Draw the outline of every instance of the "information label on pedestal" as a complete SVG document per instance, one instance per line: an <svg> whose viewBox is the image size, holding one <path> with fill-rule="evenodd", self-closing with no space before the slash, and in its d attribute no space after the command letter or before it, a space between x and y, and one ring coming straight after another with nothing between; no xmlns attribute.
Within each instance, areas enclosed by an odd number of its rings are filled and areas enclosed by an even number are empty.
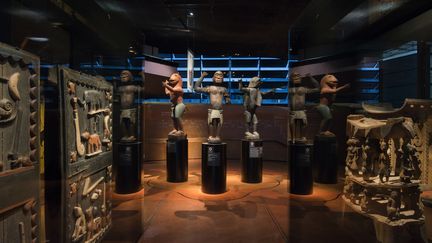
<svg viewBox="0 0 432 243"><path fill-rule="evenodd" d="M124 152L119 153L119 156L121 165L131 165L132 163L132 152L131 147L126 147L124 151Z"/></svg>
<svg viewBox="0 0 432 243"><path fill-rule="evenodd" d="M209 147L208 150L208 156L207 160L208 162L208 166L220 166L220 152L214 151L214 149L213 147Z"/></svg>
<svg viewBox="0 0 432 243"><path fill-rule="evenodd" d="M175 153L176 151L176 143L174 142L167 142L167 152L170 153Z"/></svg>
<svg viewBox="0 0 432 243"><path fill-rule="evenodd" d="M305 152L298 155L298 160L294 162L296 163L300 166L310 166L311 162L310 155L311 153L310 148L305 148Z"/></svg>
<svg viewBox="0 0 432 243"><path fill-rule="evenodd" d="M263 147L262 146L256 147L255 146L254 142L250 142L249 151L249 157L252 158L261 158L262 156L263 151Z"/></svg>

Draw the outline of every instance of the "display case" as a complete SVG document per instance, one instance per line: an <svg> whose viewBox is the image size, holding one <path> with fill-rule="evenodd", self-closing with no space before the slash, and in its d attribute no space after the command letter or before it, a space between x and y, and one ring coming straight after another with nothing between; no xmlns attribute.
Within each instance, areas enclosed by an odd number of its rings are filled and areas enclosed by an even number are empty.
<svg viewBox="0 0 432 243"><path fill-rule="evenodd" d="M111 201L112 151L112 104L113 90L112 85L101 78L88 75L63 67L56 67L49 70L49 82L45 85L46 103L46 146L51 151L45 155L45 164L46 190L45 194L46 206L46 222L47 240L54 242L98 242L107 232L111 225Z"/></svg>
<svg viewBox="0 0 432 243"><path fill-rule="evenodd" d="M39 242L40 219L39 200L40 189L39 176L39 101L39 58L31 54L0 43L0 137L0 198L0 242Z"/></svg>

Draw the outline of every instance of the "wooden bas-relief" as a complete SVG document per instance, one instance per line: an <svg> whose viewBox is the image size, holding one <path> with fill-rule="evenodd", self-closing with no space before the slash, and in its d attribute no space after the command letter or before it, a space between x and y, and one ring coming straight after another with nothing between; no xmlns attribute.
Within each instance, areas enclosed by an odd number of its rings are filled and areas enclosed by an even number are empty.
<svg viewBox="0 0 432 243"><path fill-rule="evenodd" d="M0 43L0 165L0 242L39 242L39 136L39 58L28 53Z"/></svg>
<svg viewBox="0 0 432 243"><path fill-rule="evenodd" d="M58 147L60 152L46 156L46 178L52 182L51 187L47 188L46 199L47 209L55 212L47 218L47 239L56 242L100 242L111 226L111 200L112 158L112 104L113 90L112 85L101 78L95 77L78 72L65 67L57 67L50 70L48 87L54 94L50 95L58 98L47 105L47 125L51 130L47 132L47 146ZM63 210L64 216L60 216Z"/></svg>

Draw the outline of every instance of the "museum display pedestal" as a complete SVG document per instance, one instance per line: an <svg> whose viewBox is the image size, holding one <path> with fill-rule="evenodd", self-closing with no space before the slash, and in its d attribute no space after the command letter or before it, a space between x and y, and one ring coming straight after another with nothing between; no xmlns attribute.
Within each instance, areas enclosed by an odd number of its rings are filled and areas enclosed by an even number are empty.
<svg viewBox="0 0 432 243"><path fill-rule="evenodd" d="M315 182L327 184L336 184L337 182L338 165L337 156L337 145L336 136L324 136L316 135L314 141L313 160L313 164L316 170L315 177L314 175Z"/></svg>
<svg viewBox="0 0 432 243"><path fill-rule="evenodd" d="M263 160L262 162L263 144L263 140L252 140L242 139L242 144L241 165L242 163L241 181L247 183L262 183Z"/></svg>
<svg viewBox="0 0 432 243"><path fill-rule="evenodd" d="M115 187L116 193L124 194L138 192L141 188L141 159L140 154L142 143L140 142L121 142L117 144L118 150L117 170Z"/></svg>
<svg viewBox="0 0 432 243"><path fill-rule="evenodd" d="M307 195L312 194L313 190L313 174L311 156L313 144L305 143L290 143L290 174L290 183L289 192L293 194Z"/></svg>
<svg viewBox="0 0 432 243"><path fill-rule="evenodd" d="M166 148L166 154L167 162L166 166L167 172L167 182L186 182L188 179L188 141L186 137L181 138L168 138Z"/></svg>
<svg viewBox="0 0 432 243"><path fill-rule="evenodd" d="M430 241L432 241L432 198L432 194L431 192L423 193L424 194L428 194L428 196L421 195L421 201L424 207L423 206L423 210L425 221L425 226L427 239Z"/></svg>
<svg viewBox="0 0 432 243"><path fill-rule="evenodd" d="M209 143L202 143L202 175L201 179L202 187L201 185L202 192L210 194L218 194L226 192L226 180L227 162L226 155L227 151L227 147L226 143L213 144Z"/></svg>

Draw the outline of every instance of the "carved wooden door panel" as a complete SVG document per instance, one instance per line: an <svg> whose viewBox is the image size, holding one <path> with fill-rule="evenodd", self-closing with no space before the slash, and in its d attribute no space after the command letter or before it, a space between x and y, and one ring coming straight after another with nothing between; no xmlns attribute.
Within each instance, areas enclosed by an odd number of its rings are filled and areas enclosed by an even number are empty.
<svg viewBox="0 0 432 243"><path fill-rule="evenodd" d="M58 67L50 70L49 77L50 81L46 88L46 96L51 98L46 104L46 147L54 151L45 154L46 166L45 170L47 182L46 195L47 213L46 217L47 225L47 240L54 242L97 242L101 240L111 226L111 210L110 191L112 156L112 85L103 79L78 72L65 67Z"/></svg>
<svg viewBox="0 0 432 243"><path fill-rule="evenodd" d="M39 58L28 53L0 43L0 242L38 242L39 233L39 153Z"/></svg>

